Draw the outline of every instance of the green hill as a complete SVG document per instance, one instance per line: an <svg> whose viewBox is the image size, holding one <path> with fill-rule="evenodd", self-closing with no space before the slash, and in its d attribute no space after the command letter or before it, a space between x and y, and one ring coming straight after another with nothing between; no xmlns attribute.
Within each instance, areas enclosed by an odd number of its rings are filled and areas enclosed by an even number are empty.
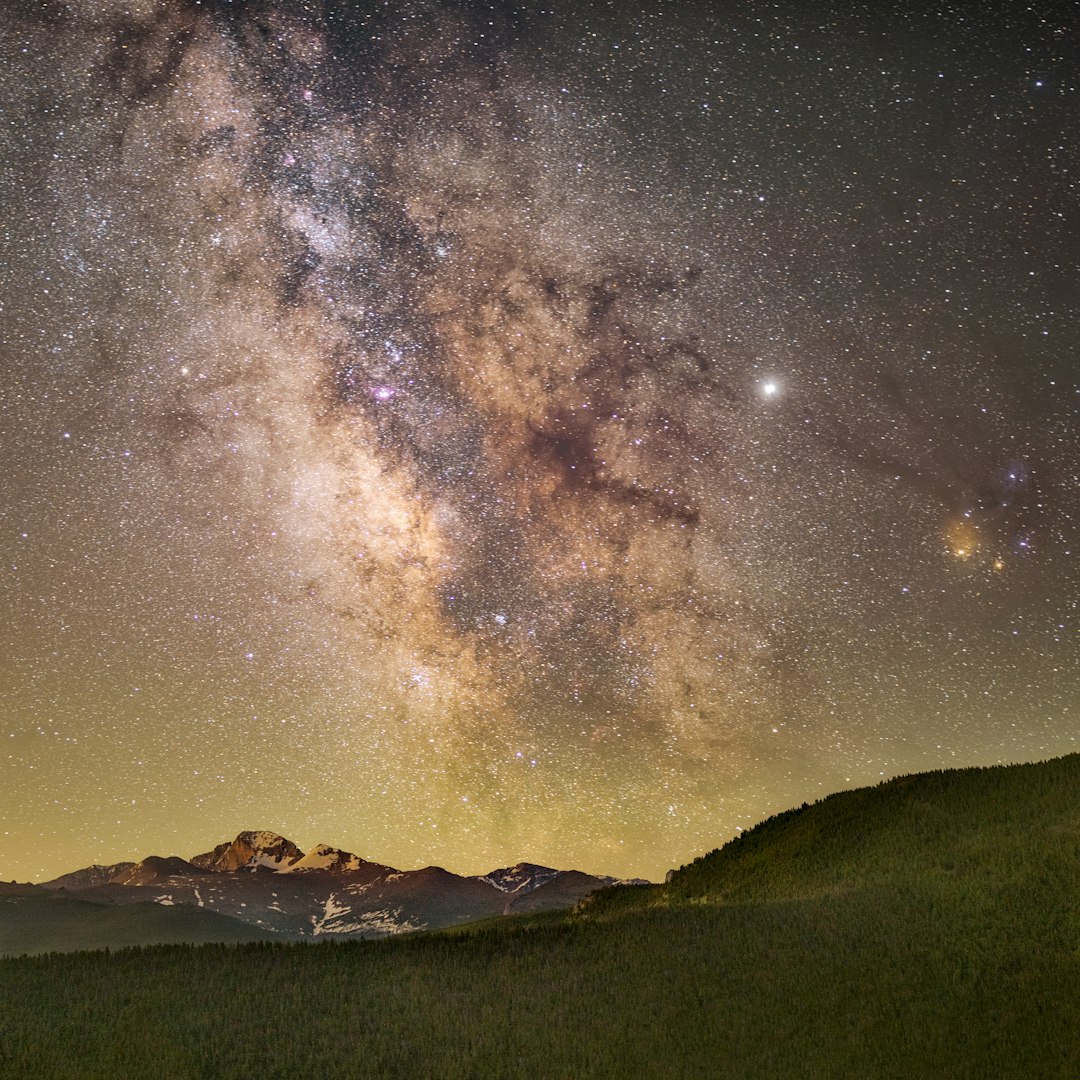
<svg viewBox="0 0 1080 1080"><path fill-rule="evenodd" d="M1080 758L1080 753L1042 763L942 771L899 777L876 786L841 792L771 817L721 847L680 868L666 885L602 891L587 899L580 909L591 915L680 902L726 903L821 898L886 887L942 890L969 904L1028 905L1035 894L1067 899L1080 879Z"/></svg>
<svg viewBox="0 0 1080 1080"><path fill-rule="evenodd" d="M897 778L876 787L838 793L814 804L791 810L763 822L731 843L680 869L666 891L673 898L708 897L727 900L767 900L910 882L983 886L995 892L1066 887L1080 875L1080 754L1045 763L928 773Z"/></svg>
<svg viewBox="0 0 1080 1080"><path fill-rule="evenodd" d="M9 959L0 963L0 1077L207 1078L330 1076L337 1078L661 1078L969 1080L1080 1077L1080 877L1080 756L1039 765L928 774L842 794L776 817L681 870L667 886L606 889L571 914L529 915L455 933L323 946L171 947Z"/></svg>

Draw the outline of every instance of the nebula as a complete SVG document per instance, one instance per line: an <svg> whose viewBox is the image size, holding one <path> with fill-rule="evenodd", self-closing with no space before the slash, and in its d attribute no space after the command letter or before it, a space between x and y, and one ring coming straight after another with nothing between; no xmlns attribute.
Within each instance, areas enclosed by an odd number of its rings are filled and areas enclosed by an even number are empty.
<svg viewBox="0 0 1080 1080"><path fill-rule="evenodd" d="M549 12L505 3L111 2L5 3L4 348L7 582L12 787L24 805L18 835L76 833L95 852L233 828L273 828L315 843L317 828L373 859L438 859L464 871L497 858L578 858L590 871L655 875L789 802L905 769L1061 752L1078 734L1064 704L1077 683L1063 640L1076 612L1058 583L1074 580L1076 397L1061 354L1075 306L1008 305L1033 207L1059 205L1018 174L1015 206L983 207L1013 163L1006 155L990 177L949 127L912 133L972 104L992 74L1017 78L1023 58L973 60L959 26L927 53L924 32L897 14L890 75L857 88L839 70L870 70L869 46L837 38L829 4L812 19L785 7L767 47L735 6L645 15L561 5ZM1053 142L1065 107L1046 104L1039 123L1010 112L999 145ZM918 124L889 111L889 78L909 88ZM1061 235L1037 240L1046 266L1071 242ZM1032 319L1052 330L1018 356ZM55 813L32 793L65 789ZM959 175L963 193L918 162ZM858 138L876 124L877 158Z"/></svg>

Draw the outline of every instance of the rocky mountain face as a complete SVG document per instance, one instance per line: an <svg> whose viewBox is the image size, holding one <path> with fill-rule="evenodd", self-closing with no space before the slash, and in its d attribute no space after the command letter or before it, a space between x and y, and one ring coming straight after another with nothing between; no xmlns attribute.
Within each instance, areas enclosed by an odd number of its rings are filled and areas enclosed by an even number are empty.
<svg viewBox="0 0 1080 1080"><path fill-rule="evenodd" d="M480 879L492 885L504 893L512 895L528 893L545 884L558 875L559 871L529 863L519 863L513 867L496 870Z"/></svg>
<svg viewBox="0 0 1080 1080"><path fill-rule="evenodd" d="M55 889L64 889L75 891L105 884L113 878L133 869L137 864L133 862L123 862L118 864L108 865L93 865L61 876L46 884Z"/></svg>
<svg viewBox="0 0 1080 1080"><path fill-rule="evenodd" d="M303 858L305 854L292 842L271 832L263 831L246 831L239 834L233 841L220 844L210 852L194 856L190 862L200 869L218 872L258 867L265 867L274 871L286 870Z"/></svg>
<svg viewBox="0 0 1080 1080"><path fill-rule="evenodd" d="M248 831L192 859L151 856L138 862L85 868L44 883L43 889L66 894L92 904L114 906L151 902L164 907L194 908L224 916L286 940L370 937L439 928L510 913L570 907L591 891L619 882L610 878L522 863L477 877L461 877L436 866L404 872L321 843L307 853L285 838L268 831Z"/></svg>

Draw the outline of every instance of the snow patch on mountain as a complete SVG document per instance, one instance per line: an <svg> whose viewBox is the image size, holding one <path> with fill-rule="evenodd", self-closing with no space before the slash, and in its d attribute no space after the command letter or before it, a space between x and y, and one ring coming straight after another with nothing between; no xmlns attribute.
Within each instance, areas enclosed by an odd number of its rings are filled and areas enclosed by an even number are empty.
<svg viewBox="0 0 1080 1080"><path fill-rule="evenodd" d="M323 911L311 917L313 936L328 932L328 924L341 915L349 913L351 909L347 904L342 904L337 901L336 894L331 894L325 902Z"/></svg>
<svg viewBox="0 0 1080 1080"><path fill-rule="evenodd" d="M522 894L530 892L554 879L561 871L531 863L519 863L512 867L499 869L478 879L493 886L501 892L509 894Z"/></svg>
<svg viewBox="0 0 1080 1080"><path fill-rule="evenodd" d="M374 911L355 912L334 893L325 902L322 912L311 917L313 936L361 934L365 936L384 936L425 929L427 924L413 921L403 915L402 909L385 909Z"/></svg>

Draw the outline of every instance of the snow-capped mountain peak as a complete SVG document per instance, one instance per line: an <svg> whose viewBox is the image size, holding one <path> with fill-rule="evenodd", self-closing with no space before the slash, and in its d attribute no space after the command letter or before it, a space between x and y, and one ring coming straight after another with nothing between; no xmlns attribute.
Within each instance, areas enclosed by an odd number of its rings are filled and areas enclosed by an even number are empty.
<svg viewBox="0 0 1080 1080"><path fill-rule="evenodd" d="M200 869L221 872L247 868L256 869L260 867L275 871L286 871L305 857L304 853L293 842L271 831L243 831L232 841L218 845L210 852L195 856L191 859L191 863Z"/></svg>
<svg viewBox="0 0 1080 1080"><path fill-rule="evenodd" d="M357 870L364 866L366 861L355 854L320 843L300 859L286 868L288 873L301 873L306 871L319 870L345 873Z"/></svg>

